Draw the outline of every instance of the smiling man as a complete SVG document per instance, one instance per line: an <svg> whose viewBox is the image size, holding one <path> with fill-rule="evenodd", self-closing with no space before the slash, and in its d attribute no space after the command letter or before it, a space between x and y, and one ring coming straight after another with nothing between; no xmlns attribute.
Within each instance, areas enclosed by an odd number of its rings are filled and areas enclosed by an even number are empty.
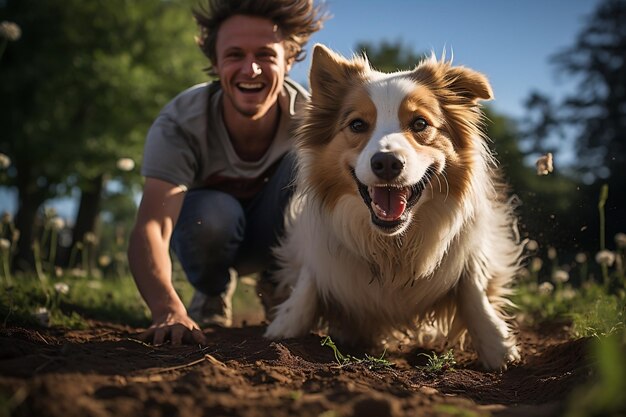
<svg viewBox="0 0 626 417"><path fill-rule="evenodd" d="M143 334L143 338L158 345L169 339L173 344L204 342L200 326L215 325L230 326L232 319L231 299L238 274L267 271L274 266L270 250L282 233L285 207L292 192L291 185L294 174L291 131L292 119L308 99L306 90L286 77L293 63L304 58L303 48L312 33L320 29L325 16L310 0L208 0L205 5L193 12L201 32L197 42L210 61L210 73L219 80L195 86L181 93L162 110L149 131L144 151L142 173L145 177L143 195L129 244L128 257L135 281L152 314L153 325ZM195 291L191 304L186 309L172 284L172 261L170 255L170 244Z"/></svg>

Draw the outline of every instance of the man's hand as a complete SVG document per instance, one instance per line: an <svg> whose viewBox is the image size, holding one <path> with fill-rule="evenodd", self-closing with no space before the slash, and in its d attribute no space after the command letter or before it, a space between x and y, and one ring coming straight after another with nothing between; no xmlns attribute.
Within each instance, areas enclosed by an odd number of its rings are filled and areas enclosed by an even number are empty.
<svg viewBox="0 0 626 417"><path fill-rule="evenodd" d="M153 324L144 332L139 337L140 340L157 345L163 344L165 341L170 340L171 344L177 346L183 344L205 344L206 340L205 336L197 324L185 313L168 313L162 316L153 318Z"/></svg>

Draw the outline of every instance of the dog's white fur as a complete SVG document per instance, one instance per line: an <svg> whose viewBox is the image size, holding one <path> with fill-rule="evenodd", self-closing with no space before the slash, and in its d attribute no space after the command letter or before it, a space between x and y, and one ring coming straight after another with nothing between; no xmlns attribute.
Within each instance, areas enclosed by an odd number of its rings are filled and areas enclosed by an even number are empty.
<svg viewBox="0 0 626 417"><path fill-rule="evenodd" d="M319 44L314 50L311 74L312 99L298 131L298 192L292 203L293 220L287 227L286 238L275 251L282 265L275 278L289 297L275 309L276 314L265 335L272 339L303 336L322 321L327 324L331 335L342 343L375 345L395 330L411 329L419 332L421 322L433 327L452 344L468 333L481 362L487 369L497 369L520 357L503 308L507 303L508 285L516 273L521 248L515 236L512 210L500 192L493 159L479 128L481 115L476 101L491 98L491 88L483 75L433 58L423 62L413 71L385 74L372 70L364 58L344 59ZM425 181L426 186L416 204L407 210L399 227L387 229L376 226L349 170L365 186L403 186ZM403 169L396 179L383 181L372 169L371 157L378 152L390 152L403 162ZM405 116L428 114L429 129L415 133L407 131ZM350 124L354 117L368 119L370 128L366 133L354 132Z"/></svg>

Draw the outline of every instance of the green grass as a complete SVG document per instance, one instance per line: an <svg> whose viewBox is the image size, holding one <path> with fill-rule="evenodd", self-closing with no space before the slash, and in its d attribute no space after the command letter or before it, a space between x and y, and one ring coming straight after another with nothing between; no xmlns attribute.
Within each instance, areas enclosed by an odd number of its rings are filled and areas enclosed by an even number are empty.
<svg viewBox="0 0 626 417"><path fill-rule="evenodd" d="M569 405L567 411L564 415L568 417L616 417L626 415L626 368L626 332L623 328L620 332L615 332L609 337L600 337L595 339L592 345L592 355L594 362L594 374L590 382L576 389L570 397Z"/></svg>
<svg viewBox="0 0 626 417"><path fill-rule="evenodd" d="M21 275L13 278L13 284L10 288L5 287L0 296L0 320L6 325L47 326L43 323L47 317L49 326L72 328L86 328L88 319L127 324L133 326L144 326L149 323L148 312L131 278L105 278L95 279L67 276L41 281L33 276ZM67 284L68 290L66 294L55 289L55 284ZM42 319L37 319L37 311L44 309L48 312L38 315Z"/></svg>
<svg viewBox="0 0 626 417"><path fill-rule="evenodd" d="M332 340L330 336L327 336L322 339L321 344L322 346L326 346L332 349L337 363L342 367L350 365L361 365L366 367L371 370L375 369L388 368L394 366L394 364L383 357L386 355L386 350L382 353L380 357L371 356L366 353L364 358L359 358L348 354L346 355L342 354L336 345Z"/></svg>
<svg viewBox="0 0 626 417"><path fill-rule="evenodd" d="M422 366L419 366L419 368L431 373L440 373L445 371L454 369L456 362L454 357L454 353L452 349L451 349L441 355L437 355L434 351L431 355L424 353L422 353L417 356L424 356L428 358L426 365Z"/></svg>
<svg viewBox="0 0 626 417"><path fill-rule="evenodd" d="M612 294L607 292L603 284L587 283L580 288L575 289L568 285L556 288L550 293L540 292L535 284L529 283L524 283L517 288L513 301L517 306L518 313L527 324L533 326L543 323L559 321L571 324L572 337L607 336L624 328L626 317L626 298L620 293Z"/></svg>
<svg viewBox="0 0 626 417"><path fill-rule="evenodd" d="M592 337L609 336L623 331L625 327L626 305L626 299L604 295L599 297L594 301L574 307L569 314L572 320L572 336L577 338L580 337Z"/></svg>
<svg viewBox="0 0 626 417"><path fill-rule="evenodd" d="M94 278L67 275L59 277L46 277L42 280L33 273L13 276L10 285L0 279L0 324L7 325L38 327L59 327L77 329L88 327L88 320L104 321L138 327L147 327L150 323L150 314L131 276ZM234 310L239 313L262 314L262 307L253 286L240 283L233 299ZM181 273L174 272L174 286L186 306L192 298L193 289ZM65 294L55 289L55 284L67 284L68 290ZM37 316L37 310L44 309L48 312ZM48 324L41 323L41 318L47 318Z"/></svg>

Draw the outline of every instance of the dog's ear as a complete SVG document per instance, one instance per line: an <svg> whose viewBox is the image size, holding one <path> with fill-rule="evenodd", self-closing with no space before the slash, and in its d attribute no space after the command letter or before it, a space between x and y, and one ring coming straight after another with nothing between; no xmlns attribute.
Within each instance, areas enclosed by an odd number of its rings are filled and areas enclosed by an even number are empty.
<svg viewBox="0 0 626 417"><path fill-rule="evenodd" d="M486 76L476 71L463 67L450 67L446 74L449 81L449 87L456 95L467 98L472 102L475 103L479 100L489 100L493 99L493 93L489 82Z"/></svg>
<svg viewBox="0 0 626 417"><path fill-rule="evenodd" d="M339 103L338 97L343 97L342 93L351 85L351 81L361 79L364 72L370 67L364 59L356 58L352 60L348 60L320 44L316 44L313 51L312 60L309 79L311 88L312 100L314 103L323 102L329 100L334 103Z"/></svg>

